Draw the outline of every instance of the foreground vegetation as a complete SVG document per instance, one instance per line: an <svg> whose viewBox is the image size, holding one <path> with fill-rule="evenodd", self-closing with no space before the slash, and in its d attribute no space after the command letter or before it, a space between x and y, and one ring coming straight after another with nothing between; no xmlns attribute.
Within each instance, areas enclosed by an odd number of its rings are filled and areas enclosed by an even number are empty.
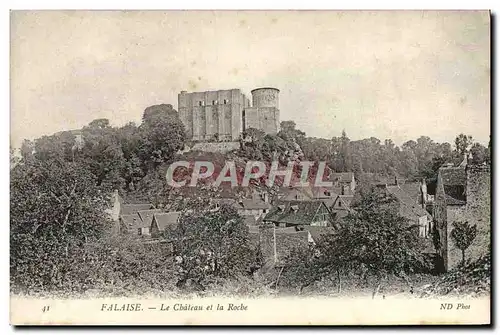
<svg viewBox="0 0 500 335"><path fill-rule="evenodd" d="M393 198L362 187L351 214L336 225L333 233L323 236L314 248L294 249L278 268L270 267L259 246L253 243L243 220L233 209L224 206L217 212L209 211L207 199L213 198L212 190L201 187L191 199L172 197L172 191L165 185L164 170L176 157L185 144L183 125L170 104L146 108L141 125L128 124L120 128L110 127L108 119L95 120L82 130L84 143L75 142L75 136L68 132L43 137L33 142L25 142L20 159L13 157L11 172L10 272L11 290L14 294L84 296L119 296L142 295L164 296L215 295L272 296L292 294L350 295L358 293L373 297L414 292L416 285L431 282L436 278L426 273L431 266L422 254L423 247L419 242L417 229L399 215ZM472 145L475 160L489 161L489 150L464 135L457 136L454 151L448 143L438 144L425 137L407 142L399 149L388 139L383 144L375 138L351 142L345 133L340 137L329 140L309 138L289 121L282 123L282 129L278 135L266 135L256 130L247 130L250 140L242 142L239 151L228 154L244 159L262 159L268 161L277 157L284 163L290 160L326 160L330 168L336 171L375 172L388 174L396 172L407 177L433 177L440 162L459 159L464 150ZM163 237L168 243L147 243L131 236L118 236L105 210L111 206L111 194L117 188L128 199L146 200L183 211L179 225L167 231Z"/></svg>

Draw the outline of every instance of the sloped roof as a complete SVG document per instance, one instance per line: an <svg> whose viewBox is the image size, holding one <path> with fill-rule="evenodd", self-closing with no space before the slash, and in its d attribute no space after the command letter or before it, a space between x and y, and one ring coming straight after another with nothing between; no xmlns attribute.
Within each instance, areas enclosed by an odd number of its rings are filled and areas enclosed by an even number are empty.
<svg viewBox="0 0 500 335"><path fill-rule="evenodd" d="M339 195L338 197L341 202L347 207L349 208L353 200L354 196L355 195Z"/></svg>
<svg viewBox="0 0 500 335"><path fill-rule="evenodd" d="M452 202L456 203L457 204L461 204L459 203L465 204L466 200L466 193L465 186L463 185L444 185L444 191L447 197L447 203Z"/></svg>
<svg viewBox="0 0 500 335"><path fill-rule="evenodd" d="M409 195L404 192L399 186L388 186L387 189L390 193L396 197L400 204L400 214L405 217L411 220L418 220L418 218L423 216L430 217L430 214L412 200Z"/></svg>
<svg viewBox="0 0 500 335"><path fill-rule="evenodd" d="M340 210L349 211L351 203L352 203L354 196L352 195L339 195L335 200L330 209L333 210ZM335 205L339 203L341 205L340 207L337 205Z"/></svg>
<svg viewBox="0 0 500 335"><path fill-rule="evenodd" d="M439 177L442 183L446 197L446 201L447 205L465 205L466 201L466 194L465 190L466 186L466 172L464 167L443 167L439 169Z"/></svg>
<svg viewBox="0 0 500 335"><path fill-rule="evenodd" d="M153 220L155 221L157 225L159 230L162 231L168 226L173 226L177 225L181 212L169 212L165 213L158 213L154 214Z"/></svg>
<svg viewBox="0 0 500 335"><path fill-rule="evenodd" d="M331 215L334 221L341 219L345 217L349 214L349 211L346 209L341 208L341 209L336 208L332 208L331 210L330 208Z"/></svg>
<svg viewBox="0 0 500 335"><path fill-rule="evenodd" d="M466 173L465 168L461 167L443 167L439 169L439 173L443 183L443 185L461 185L465 186L466 182Z"/></svg>
<svg viewBox="0 0 500 335"><path fill-rule="evenodd" d="M408 182L401 185L400 186L401 189L416 203L421 203L421 184L418 182Z"/></svg>
<svg viewBox="0 0 500 335"><path fill-rule="evenodd" d="M336 181L342 183L347 183L352 182L352 181L354 177L354 173L352 172L334 172L330 174L329 179L329 180L334 182Z"/></svg>
<svg viewBox="0 0 500 335"><path fill-rule="evenodd" d="M388 176L377 173L364 173L363 172L362 177L366 178L371 184L376 186L391 185L396 185L396 179L399 184L403 184L405 180L401 178L393 175L394 176Z"/></svg>
<svg viewBox="0 0 500 335"><path fill-rule="evenodd" d="M264 221L267 221L279 223L284 223L298 225L310 225L321 206L325 206L321 200L300 201L296 200L294 201L280 201L274 206L272 208L269 213L265 216Z"/></svg>
<svg viewBox="0 0 500 335"><path fill-rule="evenodd" d="M328 199L332 198L334 199L338 196L339 192L334 192L333 187L329 188L325 187L313 187L312 190L313 198L316 199Z"/></svg>
<svg viewBox="0 0 500 335"><path fill-rule="evenodd" d="M143 204L122 204L120 210L120 214L125 215L127 215L139 212L139 211L152 209L155 207L150 203L145 203Z"/></svg>
<svg viewBox="0 0 500 335"><path fill-rule="evenodd" d="M337 197L330 198L320 199L325 205L326 206L329 208L331 208L334 204L337 198L338 198L338 194Z"/></svg>
<svg viewBox="0 0 500 335"><path fill-rule="evenodd" d="M128 230L140 228L142 227L142 221L137 213L134 214L122 215L119 218L125 228Z"/></svg>
<svg viewBox="0 0 500 335"><path fill-rule="evenodd" d="M331 227L310 226L309 226L304 226L304 230L309 232L313 240L313 241L318 242L319 239L324 235L330 234L334 232L334 229Z"/></svg>
<svg viewBox="0 0 500 335"><path fill-rule="evenodd" d="M310 200L314 198L313 192L311 188L309 187L284 187L280 189L280 193L283 194L280 198L279 200L284 201L305 200ZM301 198L297 200L297 195L301 196Z"/></svg>
<svg viewBox="0 0 500 335"><path fill-rule="evenodd" d="M466 205L466 201L464 200L458 199L445 193L446 199L446 204L452 206L461 206ZM446 193L446 191L444 192Z"/></svg>
<svg viewBox="0 0 500 335"><path fill-rule="evenodd" d="M257 221L254 215L244 215L243 218L244 223L248 226L256 226L257 222Z"/></svg>
<svg viewBox="0 0 500 335"><path fill-rule="evenodd" d="M237 208L244 209L252 210L253 209L267 209L272 208L270 204L263 201L264 200L252 199L241 199L236 202L235 205Z"/></svg>
<svg viewBox="0 0 500 335"><path fill-rule="evenodd" d="M155 213L159 213L162 211L159 209L150 209L148 210L144 210L138 211L138 214L142 221L142 227L150 227Z"/></svg>

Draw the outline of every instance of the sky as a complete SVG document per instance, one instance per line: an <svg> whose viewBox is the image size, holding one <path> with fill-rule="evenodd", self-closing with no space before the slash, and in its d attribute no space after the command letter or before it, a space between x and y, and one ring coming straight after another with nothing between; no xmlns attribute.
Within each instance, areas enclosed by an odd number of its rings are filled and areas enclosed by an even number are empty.
<svg viewBox="0 0 500 335"><path fill-rule="evenodd" d="M177 108L177 95L181 90L198 91L239 88L250 98L251 89L270 86L280 89L280 120L293 120L308 136L328 138L340 136L343 129L353 141L374 136L382 140L390 138L397 144L426 135L438 142L453 142L456 134L471 134L476 141L487 144L490 132L490 18L488 12L445 11L368 12L350 11L255 11L251 12L217 11L13 11L11 17L11 145L18 148L24 139L32 139L64 130L77 129L98 118L108 118L112 125L119 126L131 121L139 123L144 109L155 104L168 103Z"/></svg>

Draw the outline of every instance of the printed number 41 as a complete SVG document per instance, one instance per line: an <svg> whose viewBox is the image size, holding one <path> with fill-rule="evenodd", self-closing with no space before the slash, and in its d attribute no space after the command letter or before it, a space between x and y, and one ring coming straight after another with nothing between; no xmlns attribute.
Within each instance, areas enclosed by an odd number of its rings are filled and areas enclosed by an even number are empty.
<svg viewBox="0 0 500 335"><path fill-rule="evenodd" d="M42 308L42 312L44 313L49 311L50 307L51 306L47 305Z"/></svg>

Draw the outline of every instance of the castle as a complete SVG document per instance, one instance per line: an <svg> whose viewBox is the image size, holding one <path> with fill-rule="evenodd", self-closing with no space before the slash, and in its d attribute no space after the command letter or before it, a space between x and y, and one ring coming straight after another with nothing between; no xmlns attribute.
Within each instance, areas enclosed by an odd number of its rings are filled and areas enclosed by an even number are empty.
<svg viewBox="0 0 500 335"><path fill-rule="evenodd" d="M279 127L279 90L271 87L252 89L252 107L249 99L238 89L198 92L189 93L183 90L178 96L178 113L186 129L186 138L196 141L237 141L245 130L249 128L255 128L270 134L277 134Z"/></svg>

